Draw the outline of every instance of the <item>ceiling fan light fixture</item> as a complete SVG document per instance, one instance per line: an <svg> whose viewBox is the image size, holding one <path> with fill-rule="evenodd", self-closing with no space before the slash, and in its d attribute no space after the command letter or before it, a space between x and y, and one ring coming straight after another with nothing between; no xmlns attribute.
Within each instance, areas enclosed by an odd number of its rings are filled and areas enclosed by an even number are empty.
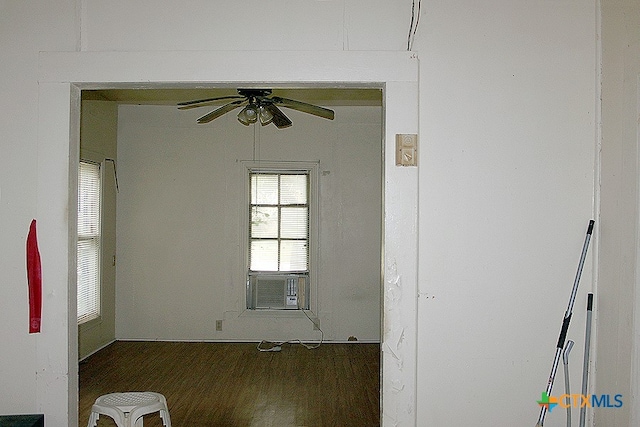
<svg viewBox="0 0 640 427"><path fill-rule="evenodd" d="M248 104L245 108L241 110L237 117L239 121L243 124L247 126L250 124L255 123L258 119L258 112L257 107L253 104Z"/></svg>
<svg viewBox="0 0 640 427"><path fill-rule="evenodd" d="M266 125L270 124L273 120L273 116L271 112L266 108L262 105L260 105L258 109L259 113L258 113L261 125L265 126Z"/></svg>
<svg viewBox="0 0 640 427"><path fill-rule="evenodd" d="M237 88L238 95L230 95L178 103L179 109L189 109L213 105L222 100L232 100L197 119L198 124L208 123L217 118L245 104L237 116L238 121L247 126L256 123L259 119L262 126L272 123L279 129L289 128L293 123L278 107L284 107L333 121L335 115L333 110L304 102L271 95L271 89L247 89Z"/></svg>

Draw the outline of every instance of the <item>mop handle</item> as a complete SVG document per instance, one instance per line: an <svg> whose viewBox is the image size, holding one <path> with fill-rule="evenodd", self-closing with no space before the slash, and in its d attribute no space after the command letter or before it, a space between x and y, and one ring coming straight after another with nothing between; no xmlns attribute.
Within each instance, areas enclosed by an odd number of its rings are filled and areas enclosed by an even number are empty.
<svg viewBox="0 0 640 427"><path fill-rule="evenodd" d="M588 248L594 225L594 220L590 220L582 251L577 272L574 281L574 283L570 299L565 317L569 316L570 318L573 309L580 279L582 272Z"/></svg>
<svg viewBox="0 0 640 427"><path fill-rule="evenodd" d="M594 226L594 220L590 220L584 242L574 282L567 309L564 316L561 330L559 336L554 359L546 391L547 396L550 396L555 378L560 357L564 347L566 336L570 322L580 279ZM542 427L544 424L544 420L548 406L541 406L540 413L536 427Z"/></svg>
<svg viewBox="0 0 640 427"><path fill-rule="evenodd" d="M587 395L588 382L589 370L590 348L592 318L593 294L589 292L587 303L587 316L586 320L585 343L583 366L582 384L582 388L581 392L583 396ZM580 412L579 426L584 427L586 420L586 405L581 405Z"/></svg>
<svg viewBox="0 0 640 427"><path fill-rule="evenodd" d="M574 341L568 340L566 345L562 354L563 360L564 371L565 387L565 394L567 397L567 427L571 427L571 403L570 388L569 365L569 354L574 344Z"/></svg>

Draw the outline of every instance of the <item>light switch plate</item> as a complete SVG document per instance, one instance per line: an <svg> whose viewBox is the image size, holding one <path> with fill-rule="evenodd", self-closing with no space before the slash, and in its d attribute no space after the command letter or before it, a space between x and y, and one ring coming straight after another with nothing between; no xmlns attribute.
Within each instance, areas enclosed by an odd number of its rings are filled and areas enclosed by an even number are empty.
<svg viewBox="0 0 640 427"><path fill-rule="evenodd" d="M417 166L417 141L418 137L417 134L396 134L396 165L401 166Z"/></svg>

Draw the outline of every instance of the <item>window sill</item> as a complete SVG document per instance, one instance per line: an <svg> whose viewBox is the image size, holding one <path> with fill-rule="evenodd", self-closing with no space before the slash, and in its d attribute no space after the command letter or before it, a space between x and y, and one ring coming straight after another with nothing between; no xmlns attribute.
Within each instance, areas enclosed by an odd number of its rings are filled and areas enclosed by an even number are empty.
<svg viewBox="0 0 640 427"><path fill-rule="evenodd" d="M295 310L289 309L245 309L238 317L257 318L272 318L276 317L285 318L297 318L306 319L307 315L303 311L299 309ZM310 310L305 310L309 316L313 317L316 315Z"/></svg>
<svg viewBox="0 0 640 427"><path fill-rule="evenodd" d="M98 327L102 324L102 316L99 316L95 318L82 323L78 325L79 330L83 331L87 331Z"/></svg>

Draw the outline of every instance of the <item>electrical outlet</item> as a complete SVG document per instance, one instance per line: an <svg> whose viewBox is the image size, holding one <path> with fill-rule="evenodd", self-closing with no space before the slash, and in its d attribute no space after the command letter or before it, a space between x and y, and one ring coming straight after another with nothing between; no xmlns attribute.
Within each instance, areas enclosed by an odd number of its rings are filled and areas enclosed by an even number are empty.
<svg viewBox="0 0 640 427"><path fill-rule="evenodd" d="M222 331L222 325L223 321L221 320L216 320L216 331Z"/></svg>

